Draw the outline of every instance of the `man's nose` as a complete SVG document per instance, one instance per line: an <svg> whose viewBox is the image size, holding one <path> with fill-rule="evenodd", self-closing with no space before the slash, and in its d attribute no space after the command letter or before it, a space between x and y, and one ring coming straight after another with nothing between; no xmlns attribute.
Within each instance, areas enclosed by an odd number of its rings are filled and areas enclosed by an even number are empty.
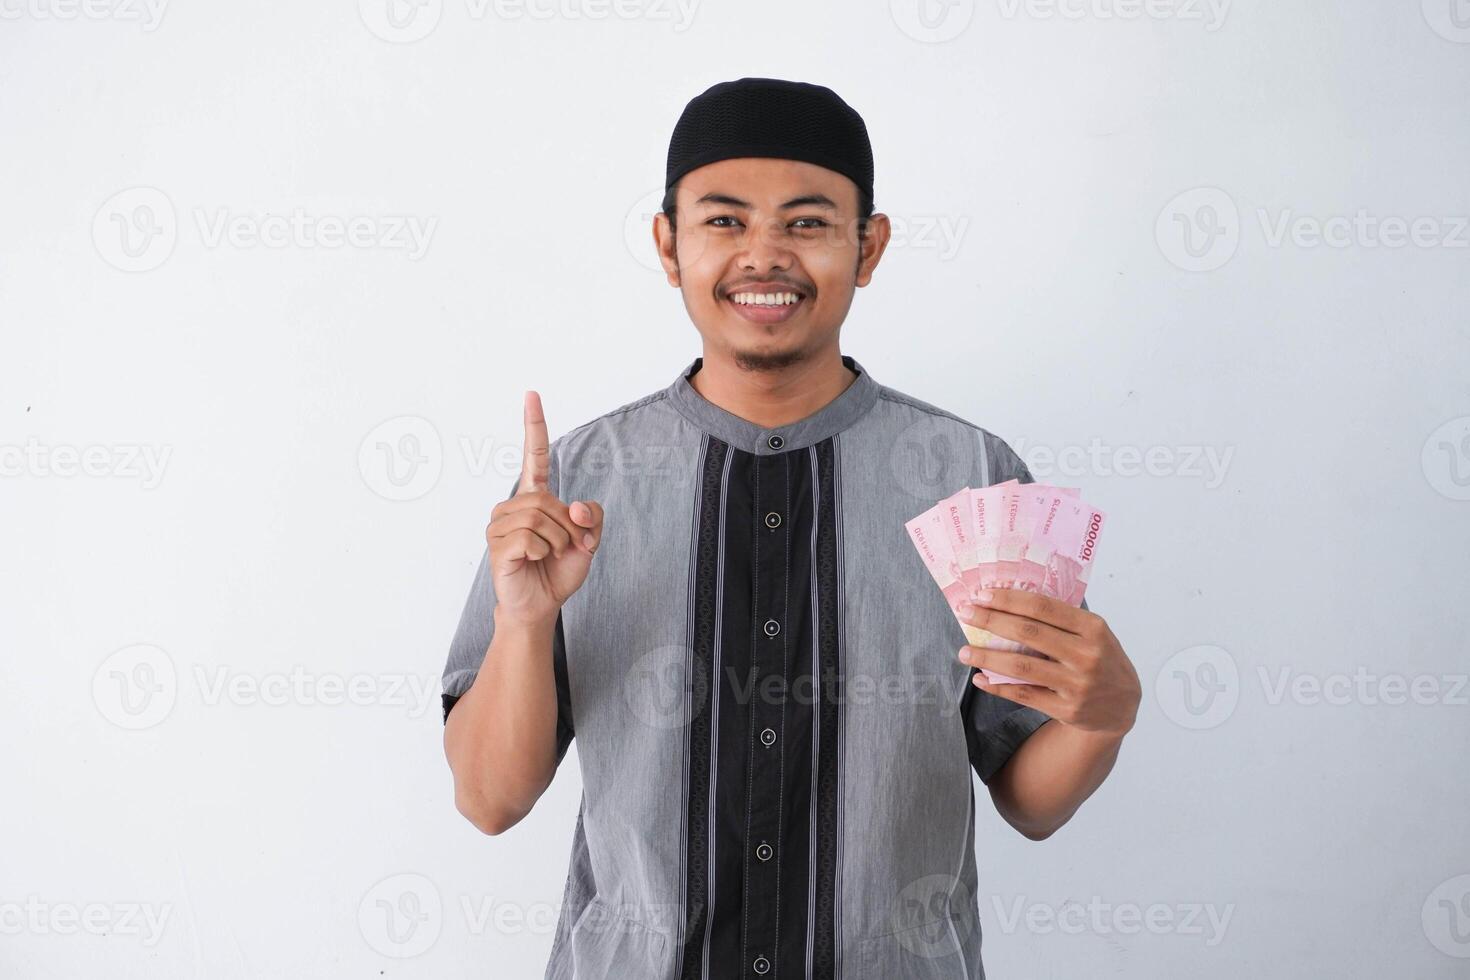
<svg viewBox="0 0 1470 980"><path fill-rule="evenodd" d="M793 258L784 222L778 218L761 221L752 221L747 227L746 233L742 240L739 259L743 267L761 269L789 267Z"/></svg>

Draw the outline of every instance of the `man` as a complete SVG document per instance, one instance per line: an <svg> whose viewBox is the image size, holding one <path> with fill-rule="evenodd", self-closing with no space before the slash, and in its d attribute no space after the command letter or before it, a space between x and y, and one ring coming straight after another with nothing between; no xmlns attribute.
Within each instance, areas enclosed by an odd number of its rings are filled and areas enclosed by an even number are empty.
<svg viewBox="0 0 1470 980"><path fill-rule="evenodd" d="M703 341L703 352L670 385L549 442L539 396L526 394L524 469L510 498L494 507L481 560L444 671L446 742L458 809L485 833L502 834L531 810L576 735L584 789L547 978L982 978L974 839L974 771L1006 821L1033 841L1050 836L1106 778L1139 704L1138 676L1100 616L1035 594L996 590L969 622L1046 654L1047 659L965 646L959 624L906 541L903 522L945 494L1031 475L1006 442L961 418L883 386L837 343L855 288L867 285L890 237L889 219L872 211L873 160L863 120L828 88L749 77L713 86L686 106L669 145L664 212L654 218L655 246ZM990 686L975 669L980 665L1033 683Z"/></svg>

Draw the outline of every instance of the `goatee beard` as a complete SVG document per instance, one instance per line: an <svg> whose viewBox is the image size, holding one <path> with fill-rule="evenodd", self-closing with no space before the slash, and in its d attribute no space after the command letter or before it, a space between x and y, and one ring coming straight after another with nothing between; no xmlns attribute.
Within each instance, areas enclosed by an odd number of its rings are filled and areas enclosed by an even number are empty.
<svg viewBox="0 0 1470 980"><path fill-rule="evenodd" d="M769 372L780 371L807 358L807 351L798 348L769 353L739 350L734 351L734 362L741 370L753 372Z"/></svg>

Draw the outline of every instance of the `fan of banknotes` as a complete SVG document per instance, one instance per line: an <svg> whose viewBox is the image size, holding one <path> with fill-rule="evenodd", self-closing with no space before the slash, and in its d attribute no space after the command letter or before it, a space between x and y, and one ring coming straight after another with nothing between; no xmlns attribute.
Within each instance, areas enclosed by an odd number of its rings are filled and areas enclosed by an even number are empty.
<svg viewBox="0 0 1470 980"><path fill-rule="evenodd" d="M983 589L1000 588L1034 591L1079 607L1086 589L1105 514L1080 498L1078 489L1012 481L978 489L966 487L905 523L910 540L957 617L959 604ZM1041 655L1017 642L960 622L969 645ZM1025 682L981 667L982 672L994 683L1021 683Z"/></svg>

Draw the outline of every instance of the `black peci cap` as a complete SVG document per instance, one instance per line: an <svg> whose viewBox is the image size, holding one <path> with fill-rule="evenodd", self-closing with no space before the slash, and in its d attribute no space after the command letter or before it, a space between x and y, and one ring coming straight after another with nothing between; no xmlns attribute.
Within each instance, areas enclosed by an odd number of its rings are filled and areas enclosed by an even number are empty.
<svg viewBox="0 0 1470 980"><path fill-rule="evenodd" d="M870 141L862 117L830 89L820 85L779 79L746 77L713 85L687 104L674 129L668 150L665 191L690 170L724 159L743 157L768 157L805 161L845 174L871 199L874 170Z"/></svg>

